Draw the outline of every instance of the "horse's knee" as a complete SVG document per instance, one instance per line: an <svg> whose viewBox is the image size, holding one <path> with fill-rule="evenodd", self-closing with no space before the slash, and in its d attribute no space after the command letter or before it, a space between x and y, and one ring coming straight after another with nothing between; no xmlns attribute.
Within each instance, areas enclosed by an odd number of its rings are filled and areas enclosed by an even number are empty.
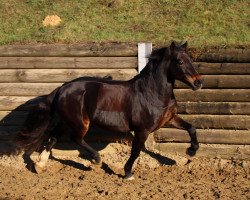
<svg viewBox="0 0 250 200"><path fill-rule="evenodd" d="M192 126L191 126L186 130L191 134L197 133L196 132L196 128Z"/></svg>

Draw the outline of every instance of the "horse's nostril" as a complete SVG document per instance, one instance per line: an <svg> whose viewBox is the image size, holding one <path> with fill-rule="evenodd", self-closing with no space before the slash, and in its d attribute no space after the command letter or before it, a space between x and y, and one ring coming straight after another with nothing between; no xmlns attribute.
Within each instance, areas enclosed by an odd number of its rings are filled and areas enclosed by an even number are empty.
<svg viewBox="0 0 250 200"><path fill-rule="evenodd" d="M198 79L197 78L194 82L194 84L197 88L198 87L202 84L202 81Z"/></svg>

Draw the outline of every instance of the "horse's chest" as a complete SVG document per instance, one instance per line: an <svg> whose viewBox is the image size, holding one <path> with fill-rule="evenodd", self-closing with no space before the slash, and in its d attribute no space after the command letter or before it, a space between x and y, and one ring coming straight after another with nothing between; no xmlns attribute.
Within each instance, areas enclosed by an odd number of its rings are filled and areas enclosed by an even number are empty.
<svg viewBox="0 0 250 200"><path fill-rule="evenodd" d="M176 102L174 100L171 105L167 107L165 111L164 110L158 122L158 124L156 128L157 129L161 128L163 126L169 122L174 116L176 114L177 110Z"/></svg>

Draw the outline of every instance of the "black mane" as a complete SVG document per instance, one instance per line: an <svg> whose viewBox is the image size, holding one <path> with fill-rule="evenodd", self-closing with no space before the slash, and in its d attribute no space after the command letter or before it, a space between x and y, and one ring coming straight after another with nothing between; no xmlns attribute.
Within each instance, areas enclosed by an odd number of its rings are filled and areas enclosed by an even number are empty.
<svg viewBox="0 0 250 200"><path fill-rule="evenodd" d="M169 48L165 47L161 48L160 48L153 50L153 51L149 57L149 61L139 74L134 77L134 79L142 78L150 75L155 74L159 66L165 57L165 60L168 60L169 58Z"/></svg>

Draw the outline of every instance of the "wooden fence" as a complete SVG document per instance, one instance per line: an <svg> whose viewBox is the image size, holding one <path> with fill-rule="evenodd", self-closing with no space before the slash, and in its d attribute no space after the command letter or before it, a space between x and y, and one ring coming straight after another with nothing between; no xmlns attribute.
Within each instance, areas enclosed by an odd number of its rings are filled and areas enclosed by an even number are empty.
<svg viewBox="0 0 250 200"><path fill-rule="evenodd" d="M14 132L21 128L27 114L28 106L24 103L37 96L50 93L54 88L59 86L65 82L81 76L103 76L110 75L115 79L120 79L124 80L129 79L137 74L137 44L113 43L108 43L101 44L90 43L86 44L81 44L67 45L63 44L53 45L22 45L0 46L0 140L5 141L11 139ZM197 128L198 138L201 144L201 149L197 156L202 156L243 159L250 159L250 51L238 49L234 50L218 50L217 49L200 52L191 49L195 62L194 64L200 73L204 75L205 80L204 89L194 92L181 83L177 82L175 91L176 97L179 103L179 113L183 118L191 123ZM188 145L189 139L188 135L185 131L164 127L154 133L154 148L171 153L185 154L185 150ZM97 133L88 139L94 141L116 141L120 138L131 138L131 134L111 134L107 132L104 137L100 138Z"/></svg>

